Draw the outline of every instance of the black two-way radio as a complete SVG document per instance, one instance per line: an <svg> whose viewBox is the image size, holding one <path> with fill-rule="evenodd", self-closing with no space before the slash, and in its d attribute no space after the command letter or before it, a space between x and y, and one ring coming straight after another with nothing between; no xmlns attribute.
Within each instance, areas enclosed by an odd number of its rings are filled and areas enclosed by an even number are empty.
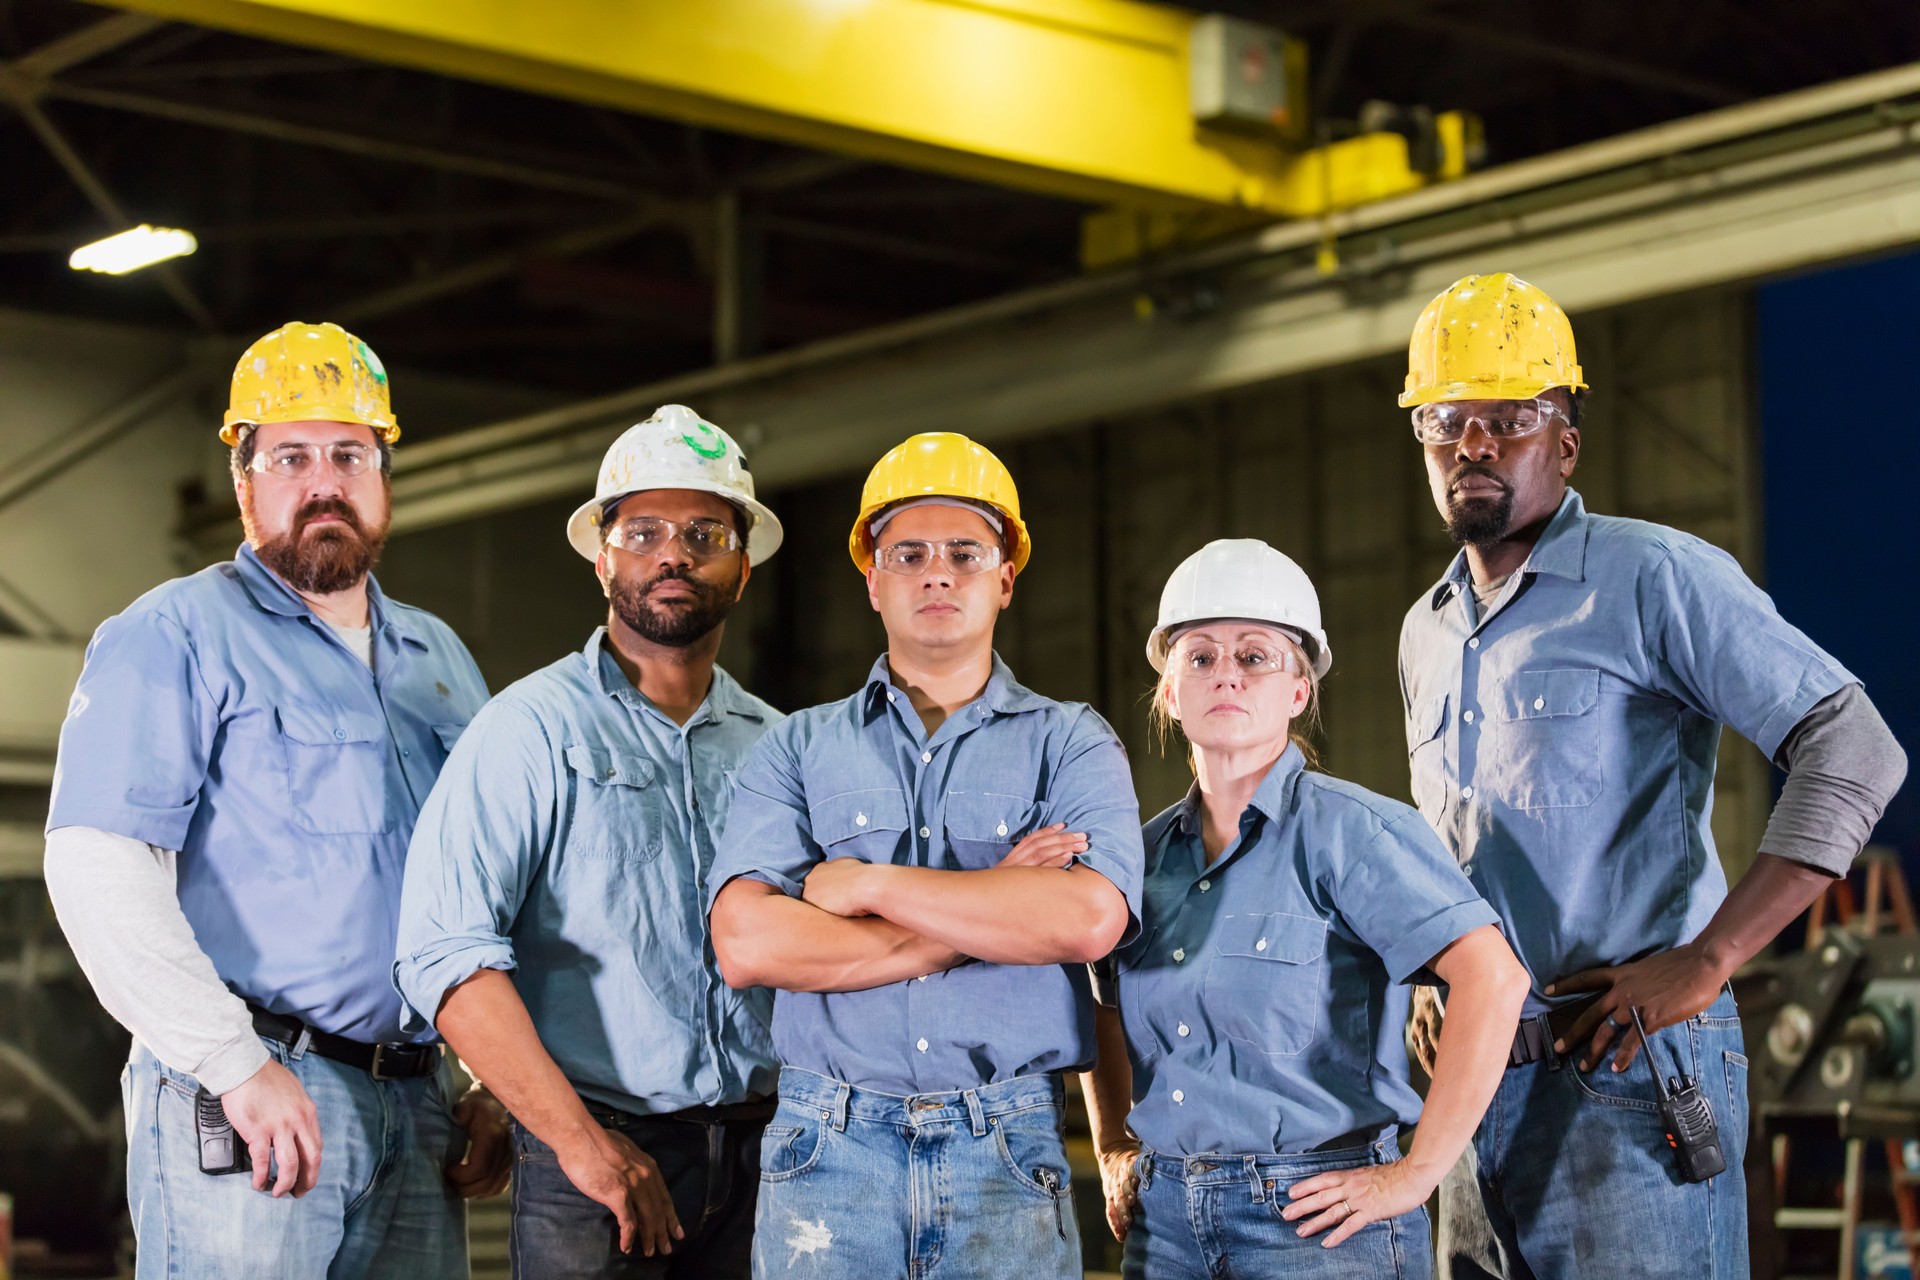
<svg viewBox="0 0 1920 1280"><path fill-rule="evenodd" d="M1706 1181L1726 1170L1726 1164L1712 1107L1696 1080L1684 1074L1675 1075L1670 1084L1663 1080L1659 1067L1653 1062L1653 1049L1637 1008L1630 1008L1634 1024L1639 1033L1644 1057L1655 1082L1661 1116L1670 1148L1674 1151L1679 1172L1684 1181L1695 1183Z"/></svg>
<svg viewBox="0 0 1920 1280"><path fill-rule="evenodd" d="M250 1171L252 1167L248 1146L233 1127L220 1098L202 1087L197 1090L194 1101L200 1168L203 1173L220 1175Z"/></svg>

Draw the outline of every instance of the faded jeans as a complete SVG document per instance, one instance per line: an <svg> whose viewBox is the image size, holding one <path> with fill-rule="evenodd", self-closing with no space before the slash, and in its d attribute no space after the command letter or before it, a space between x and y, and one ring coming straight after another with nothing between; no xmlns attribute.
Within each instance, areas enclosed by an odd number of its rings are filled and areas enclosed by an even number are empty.
<svg viewBox="0 0 1920 1280"><path fill-rule="evenodd" d="M166 1067L136 1040L122 1082L128 1141L128 1199L137 1241L138 1280L467 1280L466 1208L444 1177L443 1167L464 1153L467 1134L451 1119L451 1066L425 1078L376 1081L366 1072L308 1053L294 1060L285 1045L263 1040L274 1059L292 1071L316 1106L323 1148L318 1183L300 1199L254 1190L249 1172L213 1176L201 1173L194 1115L195 1078Z"/></svg>
<svg viewBox="0 0 1920 1280"><path fill-rule="evenodd" d="M901 1096L860 1089L790 1066L780 1074L778 1111L764 1134L753 1262L756 1280L997 1280L1079 1280L1082 1266L1062 1134L1064 1094L1061 1079L1053 1075L1021 1077L964 1091Z"/></svg>
<svg viewBox="0 0 1920 1280"><path fill-rule="evenodd" d="M1365 1147L1291 1155L1198 1155L1185 1158L1144 1150L1138 1164L1139 1206L1125 1240L1123 1276L1128 1280L1363 1280L1428 1280L1432 1267L1430 1228L1425 1208L1365 1226L1337 1247L1323 1247L1330 1230L1304 1239L1281 1214L1291 1201L1286 1189L1295 1182L1326 1171L1390 1163L1400 1158L1393 1140L1384 1139Z"/></svg>

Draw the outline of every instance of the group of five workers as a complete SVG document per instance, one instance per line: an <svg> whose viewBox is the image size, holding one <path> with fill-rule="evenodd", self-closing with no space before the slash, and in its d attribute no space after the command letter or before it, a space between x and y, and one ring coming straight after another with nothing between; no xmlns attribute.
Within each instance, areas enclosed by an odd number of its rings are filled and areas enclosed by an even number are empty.
<svg viewBox="0 0 1920 1280"><path fill-rule="evenodd" d="M123 1086L140 1276L465 1277L465 1197L512 1189L512 1263L518 1277L1069 1278L1081 1267L1062 1123L1067 1075L1081 1073L1112 1227L1130 1278L1744 1276L1746 1061L1727 979L1849 866L1905 772L1904 757L1850 673L1778 614L1727 554L1668 527L1589 514L1572 488L1585 388L1565 315L1524 280L1467 276L1431 302L1414 333L1405 394L1437 507L1462 553L1406 614L1398 659L1415 810L1319 771L1308 733L1334 652L1311 581L1287 555L1253 539L1209 542L1173 571L1147 644L1154 719L1186 740L1194 788L1143 828L1121 742L1095 711L1023 688L991 645L1033 546L1011 475L987 449L957 434L913 436L873 467L849 541L888 646L850 698L783 717L715 665L726 616L783 536L730 436L678 405L625 432L566 530L610 604L585 646L492 697L451 629L383 595L370 574L387 533L393 420L385 372L367 346L332 325L286 325L242 356L224 429L247 538L233 561L157 587L96 632L63 731L48 830L47 887L101 1002L135 1035ZM1707 822L1722 723L1788 770L1754 865L1729 893ZM1718 1121L1726 1171L1693 1183L1676 1166L1641 1055L1698 1083ZM251 1154L251 1177L205 1168L222 1122ZM1410 1080L1408 1042L1432 1077L1423 1105ZM483 1083L456 1097L453 1054Z"/></svg>

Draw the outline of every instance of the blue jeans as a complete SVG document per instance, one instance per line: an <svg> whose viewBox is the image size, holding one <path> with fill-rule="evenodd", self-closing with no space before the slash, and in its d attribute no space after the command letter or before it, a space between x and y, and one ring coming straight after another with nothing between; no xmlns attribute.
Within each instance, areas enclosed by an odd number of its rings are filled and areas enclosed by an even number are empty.
<svg viewBox="0 0 1920 1280"><path fill-rule="evenodd" d="M1743 1161L1748 1129L1747 1064L1734 998L1725 992L1703 1015L1652 1035L1653 1060L1666 1078L1683 1071L1698 1080L1717 1119L1728 1169L1706 1183L1682 1183L1660 1119L1652 1077L1641 1059L1620 1075L1604 1060L1592 1073L1580 1073L1575 1058L1550 1059L1508 1069L1468 1151L1442 1183L1437 1251L1441 1275L1452 1280L1554 1280L1589 1277L1743 1280L1749 1273Z"/></svg>
<svg viewBox="0 0 1920 1280"><path fill-rule="evenodd" d="M670 1253L648 1258L638 1247L626 1255L619 1251L617 1221L610 1210L578 1191L562 1170L552 1149L515 1121L512 1130L516 1158L512 1189L511 1255L513 1275L528 1280L748 1280L762 1122L719 1123L629 1114L583 1098L594 1121L628 1137L660 1167L685 1236Z"/></svg>
<svg viewBox="0 0 1920 1280"><path fill-rule="evenodd" d="M859 1089L791 1066L781 1071L778 1111L764 1134L753 1259L755 1280L1049 1280L1079 1280L1081 1260L1062 1134L1064 1094L1058 1075L1028 1076L962 1091L903 1096Z"/></svg>
<svg viewBox="0 0 1920 1280"><path fill-rule="evenodd" d="M200 1172L194 1113L197 1080L163 1065L136 1040L122 1082L128 1141L128 1199L137 1239L138 1280L256 1280L465 1280L468 1270L465 1206L444 1178L443 1167L463 1154L467 1135L451 1118L449 1063L437 1075L418 1079L377 1081L363 1071L307 1053L293 1060L286 1046L264 1040L271 1055L294 1074L317 1108L322 1144L318 1183L299 1199L253 1190L250 1174L209 1175Z"/></svg>
<svg viewBox="0 0 1920 1280"><path fill-rule="evenodd" d="M1368 1224L1339 1246L1324 1248L1325 1232L1306 1239L1297 1234L1298 1223L1284 1220L1289 1185L1322 1172L1391 1162L1400 1158L1394 1142L1385 1138L1367 1147L1294 1155L1202 1155L1185 1158L1144 1150L1138 1163L1139 1205L1125 1240L1122 1274L1128 1280L1265 1280L1282 1277L1310 1280L1427 1280L1431 1273L1430 1227L1424 1207L1390 1220Z"/></svg>

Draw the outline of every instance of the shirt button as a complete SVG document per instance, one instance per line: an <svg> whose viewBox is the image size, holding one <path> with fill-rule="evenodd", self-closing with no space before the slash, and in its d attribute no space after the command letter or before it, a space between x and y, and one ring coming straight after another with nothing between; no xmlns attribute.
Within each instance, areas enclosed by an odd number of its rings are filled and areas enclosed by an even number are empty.
<svg viewBox="0 0 1920 1280"><path fill-rule="evenodd" d="M1537 697L1534 701L1533 704L1534 709L1539 710L1544 708L1544 698Z"/></svg>
<svg viewBox="0 0 1920 1280"><path fill-rule="evenodd" d="M1256 944L1256 951L1264 952L1267 948L1267 940L1261 937Z"/></svg>
<svg viewBox="0 0 1920 1280"><path fill-rule="evenodd" d="M1478 637L1472 637L1467 641L1469 649L1478 649L1480 642Z"/></svg>
<svg viewBox="0 0 1920 1280"><path fill-rule="evenodd" d="M344 729L336 729L333 736L338 740L344 740L346 737L346 733Z"/></svg>
<svg viewBox="0 0 1920 1280"><path fill-rule="evenodd" d="M1184 1102L1184 1091L1177 1089L1172 1092L1172 1097L1175 1102L1179 1104Z"/></svg>
<svg viewBox="0 0 1920 1280"><path fill-rule="evenodd" d="M864 827L868 822L867 816L863 813L857 813L855 822L857 826Z"/></svg>
<svg viewBox="0 0 1920 1280"><path fill-rule="evenodd" d="M1178 1025L1177 1030L1177 1034L1182 1037L1186 1037L1190 1035L1190 1029L1188 1025L1183 1022Z"/></svg>
<svg viewBox="0 0 1920 1280"><path fill-rule="evenodd" d="M1210 888L1210 880L1204 879L1199 882L1198 888L1202 892L1207 892Z"/></svg>
<svg viewBox="0 0 1920 1280"><path fill-rule="evenodd" d="M920 975L917 980L923 983L929 980L929 975Z"/></svg>
<svg viewBox="0 0 1920 1280"><path fill-rule="evenodd" d="M889 703L894 703L896 700L896 694L892 692L888 692L886 696Z"/></svg>
<svg viewBox="0 0 1920 1280"><path fill-rule="evenodd" d="M1475 793L1473 786L1467 786L1462 789L1462 799L1472 799Z"/></svg>
<svg viewBox="0 0 1920 1280"><path fill-rule="evenodd" d="M1008 836L1009 827L1003 822L996 827L996 834L1002 837Z"/></svg>
<svg viewBox="0 0 1920 1280"><path fill-rule="evenodd" d="M925 1037L917 1040L916 1047L918 1051L924 1053L928 1050L929 1045Z"/></svg>
<svg viewBox="0 0 1920 1280"><path fill-rule="evenodd" d="M1474 866L1469 862L1461 865L1461 871L1465 874L1471 875Z"/></svg>
<svg viewBox="0 0 1920 1280"><path fill-rule="evenodd" d="M1472 710L1468 710L1463 713L1463 718L1468 724L1473 723L1475 718L1475 714Z"/></svg>
<svg viewBox="0 0 1920 1280"><path fill-rule="evenodd" d="M932 758L930 753L923 752L921 759L923 763L930 763Z"/></svg>
<svg viewBox="0 0 1920 1280"><path fill-rule="evenodd" d="M1176 948L1171 955L1173 959L1176 963L1183 962L1185 955L1185 951L1181 948Z"/></svg>
<svg viewBox="0 0 1920 1280"><path fill-rule="evenodd" d="M924 839L929 838L930 836L930 828L923 826L919 829L919 836Z"/></svg>
<svg viewBox="0 0 1920 1280"><path fill-rule="evenodd" d="M410 750L406 748L402 748L400 754L404 757L410 757Z"/></svg>

